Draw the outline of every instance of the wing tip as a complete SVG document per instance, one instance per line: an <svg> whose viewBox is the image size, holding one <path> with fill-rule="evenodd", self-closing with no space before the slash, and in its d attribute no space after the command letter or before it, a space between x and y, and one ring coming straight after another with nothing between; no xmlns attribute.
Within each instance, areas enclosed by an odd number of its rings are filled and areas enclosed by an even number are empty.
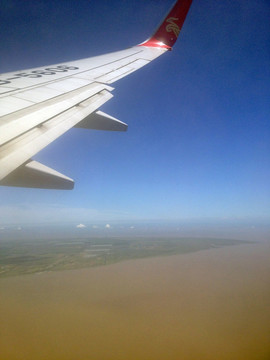
<svg viewBox="0 0 270 360"><path fill-rule="evenodd" d="M170 51L177 40L187 15L192 2L192 0L177 0L164 19L158 28L150 38L144 42L138 45L141 46L152 47L166 49Z"/></svg>

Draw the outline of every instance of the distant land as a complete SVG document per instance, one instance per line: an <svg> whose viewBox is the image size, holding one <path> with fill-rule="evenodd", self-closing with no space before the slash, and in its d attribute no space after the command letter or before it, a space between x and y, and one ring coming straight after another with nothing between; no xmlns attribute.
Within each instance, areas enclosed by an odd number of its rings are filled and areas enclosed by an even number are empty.
<svg viewBox="0 0 270 360"><path fill-rule="evenodd" d="M78 269L106 265L126 260L142 258L173 255L189 253L214 248L218 248L231 245L247 244L249 242L231 239L209 238L169 237L115 237L111 236L103 237L81 237L77 236L76 238L36 239L18 239L16 238L0 241L0 278L21 275L53 271Z"/></svg>

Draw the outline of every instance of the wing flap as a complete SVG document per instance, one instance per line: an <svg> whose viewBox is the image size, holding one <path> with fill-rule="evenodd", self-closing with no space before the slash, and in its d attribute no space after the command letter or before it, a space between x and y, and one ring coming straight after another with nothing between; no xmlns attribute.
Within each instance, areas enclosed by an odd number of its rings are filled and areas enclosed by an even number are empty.
<svg viewBox="0 0 270 360"><path fill-rule="evenodd" d="M0 183L0 184L5 186L26 187L34 188L53 189L58 189L69 190L73 189L74 185L74 181L70 178L36 161L30 161L21 166L11 173L4 179Z"/></svg>
<svg viewBox="0 0 270 360"><path fill-rule="evenodd" d="M108 90L103 90L98 93L71 107L43 123L37 127L33 127L32 129L17 137L13 140L8 142L0 148L0 180L6 177L11 172L24 163L30 158L60 136L96 110L113 96Z"/></svg>
<svg viewBox="0 0 270 360"><path fill-rule="evenodd" d="M88 116L76 125L75 127L81 128L98 130L115 131L126 131L128 126L128 125L113 117L101 111L96 111Z"/></svg>
<svg viewBox="0 0 270 360"><path fill-rule="evenodd" d="M63 112L77 105L94 95L104 90L112 91L112 88L107 85L96 83L92 83L86 87L67 92L60 96L54 97L44 102L33 105L29 108L26 108L17 113L16 119L14 119L9 115L1 118L0 122L1 126L0 141L0 145L2 145L14 138L35 127L40 125L49 119L54 117Z"/></svg>

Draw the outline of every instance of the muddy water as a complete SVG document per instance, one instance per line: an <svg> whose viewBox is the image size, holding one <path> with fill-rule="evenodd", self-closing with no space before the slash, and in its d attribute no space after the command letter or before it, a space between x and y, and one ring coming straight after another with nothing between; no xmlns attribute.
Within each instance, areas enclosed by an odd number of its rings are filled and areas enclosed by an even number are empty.
<svg viewBox="0 0 270 360"><path fill-rule="evenodd" d="M270 358L270 246L266 244L257 244L226 247L222 249L214 249L185 255L129 261L104 267L62 272L47 273L2 279L0 283L0 360L49 360L66 360L89 359L93 360L134 359L157 360L161 359L202 360L250 360L266 360Z"/></svg>

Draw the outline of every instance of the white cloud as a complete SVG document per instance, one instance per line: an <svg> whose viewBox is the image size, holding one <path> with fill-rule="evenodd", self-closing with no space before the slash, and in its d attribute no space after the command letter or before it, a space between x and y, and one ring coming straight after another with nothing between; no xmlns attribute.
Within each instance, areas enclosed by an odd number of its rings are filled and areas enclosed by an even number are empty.
<svg viewBox="0 0 270 360"><path fill-rule="evenodd" d="M105 227L106 228L108 229L112 227L111 226L110 224L106 224Z"/></svg>
<svg viewBox="0 0 270 360"><path fill-rule="evenodd" d="M130 229L134 229L135 227L134 226L130 226Z"/></svg>
<svg viewBox="0 0 270 360"><path fill-rule="evenodd" d="M93 225L92 228L95 229L100 228L96 225Z"/></svg>
<svg viewBox="0 0 270 360"><path fill-rule="evenodd" d="M78 228L86 228L86 225L85 225L81 223L76 226Z"/></svg>

